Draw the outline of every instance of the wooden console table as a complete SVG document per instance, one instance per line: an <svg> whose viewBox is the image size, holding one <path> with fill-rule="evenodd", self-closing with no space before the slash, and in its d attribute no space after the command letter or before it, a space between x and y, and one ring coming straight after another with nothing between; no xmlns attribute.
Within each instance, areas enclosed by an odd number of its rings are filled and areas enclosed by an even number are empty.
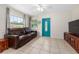
<svg viewBox="0 0 79 59"><path fill-rule="evenodd" d="M8 40L6 39L0 39L0 52L5 51L3 50L8 49Z"/></svg>
<svg viewBox="0 0 79 59"><path fill-rule="evenodd" d="M69 33L65 32L64 35L64 39L76 50L79 54L79 36L76 35L72 33Z"/></svg>

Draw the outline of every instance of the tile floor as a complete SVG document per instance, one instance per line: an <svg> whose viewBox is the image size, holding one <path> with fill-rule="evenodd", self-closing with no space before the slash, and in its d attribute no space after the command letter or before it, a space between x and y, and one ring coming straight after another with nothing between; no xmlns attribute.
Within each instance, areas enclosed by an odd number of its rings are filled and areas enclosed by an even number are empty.
<svg viewBox="0 0 79 59"><path fill-rule="evenodd" d="M4 54L77 54L77 53L65 40L61 39L56 39L44 37L38 37L34 39L25 45L18 49L17 50L15 49L10 48L6 50L3 52L1 53Z"/></svg>

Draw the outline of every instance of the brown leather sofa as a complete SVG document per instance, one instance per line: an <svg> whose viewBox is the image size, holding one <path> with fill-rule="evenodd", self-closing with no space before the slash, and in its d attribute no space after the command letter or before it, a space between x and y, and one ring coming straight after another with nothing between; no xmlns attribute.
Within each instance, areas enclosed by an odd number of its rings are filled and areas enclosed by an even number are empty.
<svg viewBox="0 0 79 59"><path fill-rule="evenodd" d="M9 27L8 32L9 33L7 33L3 36L9 40L9 47L12 47L16 49L22 46L37 36L37 31L32 31L31 29L27 28L14 28L10 29Z"/></svg>

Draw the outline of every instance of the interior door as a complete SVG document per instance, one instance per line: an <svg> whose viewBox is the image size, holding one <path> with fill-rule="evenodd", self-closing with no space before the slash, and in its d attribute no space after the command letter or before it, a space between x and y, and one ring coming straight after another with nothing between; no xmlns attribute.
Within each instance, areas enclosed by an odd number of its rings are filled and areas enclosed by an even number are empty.
<svg viewBox="0 0 79 59"><path fill-rule="evenodd" d="M42 18L42 36L50 37L50 18Z"/></svg>

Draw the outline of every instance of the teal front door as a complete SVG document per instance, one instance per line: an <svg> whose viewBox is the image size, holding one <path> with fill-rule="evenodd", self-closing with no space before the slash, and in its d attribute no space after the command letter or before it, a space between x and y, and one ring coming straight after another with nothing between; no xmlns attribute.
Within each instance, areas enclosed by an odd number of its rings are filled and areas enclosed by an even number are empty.
<svg viewBox="0 0 79 59"><path fill-rule="evenodd" d="M50 18L42 18L42 36L50 37Z"/></svg>

